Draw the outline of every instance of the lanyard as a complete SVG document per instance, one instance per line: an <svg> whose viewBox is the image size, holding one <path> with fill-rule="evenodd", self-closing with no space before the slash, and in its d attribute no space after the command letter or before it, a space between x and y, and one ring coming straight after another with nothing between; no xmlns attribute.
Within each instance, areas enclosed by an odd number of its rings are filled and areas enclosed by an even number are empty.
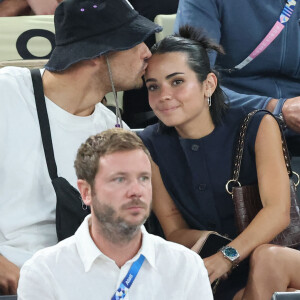
<svg viewBox="0 0 300 300"><path fill-rule="evenodd" d="M112 300L117 300L125 298L126 294L127 294L141 267L145 259L144 255L141 254L139 258L132 264L127 274L121 283L118 289L112 298Z"/></svg>
<svg viewBox="0 0 300 300"><path fill-rule="evenodd" d="M297 2L297 0L287 0L287 1L283 10L281 13L279 18L274 25L270 31L257 47L254 50L250 55L239 64L234 67L233 70L237 69L239 70L246 66L248 64L255 58L265 50L281 32L290 18L293 12Z"/></svg>

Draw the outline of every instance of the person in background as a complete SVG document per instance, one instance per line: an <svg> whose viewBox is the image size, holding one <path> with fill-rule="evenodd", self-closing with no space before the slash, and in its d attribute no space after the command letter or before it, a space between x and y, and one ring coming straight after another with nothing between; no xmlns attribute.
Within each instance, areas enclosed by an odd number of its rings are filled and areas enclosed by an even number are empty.
<svg viewBox="0 0 300 300"><path fill-rule="evenodd" d="M126 0L104 0L96 4L88 0L64 0L55 11L56 46L46 66L37 73L42 81L40 87L44 96L52 140L47 140L53 148L58 177L55 181L61 192L65 193L64 197L79 198L79 192L75 189L77 181L73 166L74 159L79 146L88 136L122 124L118 118L100 102L108 92L136 88L142 86L147 60L152 55L143 41L161 28L149 20L139 15ZM38 118L30 70L25 68L5 67L0 70L0 134L1 138L0 153L2 159L0 163L0 294L15 294L19 277L19 268L38 250L57 243L56 224L56 207L57 197L61 197L54 189L49 174L42 142L39 120L46 120L45 116Z"/></svg>
<svg viewBox="0 0 300 300"><path fill-rule="evenodd" d="M241 299L258 300L269 300L274 292L300 288L300 280L298 273L300 266L300 254L298 250L268 244L271 240L288 226L290 217L290 192L289 179L283 153L280 130L276 120L266 112L261 111L254 115L248 126L239 181L242 186L258 183L260 195L263 207L244 231L238 234L235 222L233 200L226 190L226 184L232 177L233 160L241 123L251 109L244 107L230 107L225 102L225 96L219 84L217 73L210 65L208 53L212 50L222 53L222 48L207 38L202 31L189 27L182 27L179 32L179 36L168 36L151 48L152 56L149 61L145 76L145 80L149 94L149 104L160 121L158 124L149 126L141 132L140 136L150 152L153 160L152 180L153 188L153 210L163 229L166 239L192 248L198 252L208 234L213 230L233 240L226 246L204 260L211 282L221 278L215 297L216 300L237 300Z"/></svg>
<svg viewBox="0 0 300 300"><path fill-rule="evenodd" d="M39 15L50 15L54 14L55 10L58 5L62 0L48 0L44 1L34 0L0 0L0 17L19 16L26 15L30 15L34 14Z"/></svg>
<svg viewBox="0 0 300 300"><path fill-rule="evenodd" d="M18 300L28 300L51 299L56 300L71 299L75 300L88 299L174 299L187 300L195 298L209 300L213 299L207 273L202 260L197 254L183 246L166 241L159 237L147 233L143 225L150 213L152 198L151 171L151 160L149 152L136 134L127 130L117 129L111 129L94 136L89 137L85 143L80 146L75 162L75 168L78 179L77 184L85 204L91 207L91 214L87 217L73 236L52 247L41 250L25 263L21 270L20 282L18 290Z"/></svg>
<svg viewBox="0 0 300 300"><path fill-rule="evenodd" d="M292 166L295 171L300 172L300 91L299 87L300 77L300 28L299 24L300 10L300 5L294 0L239 1L231 0L222 1L216 0L180 0L175 23L175 32L177 32L180 26L188 25L198 28L204 28L209 36L222 45L225 51L225 55L212 52L210 56L211 65L216 67L220 71L222 87L231 102L231 105L246 105L255 108L266 108L280 117L287 124L286 136L288 147L292 155ZM258 53L267 46L265 50L257 56L253 51L270 32L270 37L259 46ZM250 62L243 67L239 64L247 58ZM269 43L269 38L279 33L273 42ZM300 188L296 193L300 199Z"/></svg>
<svg viewBox="0 0 300 300"><path fill-rule="evenodd" d="M53 15L55 11L56 8L61 1L62 3L62 0L48 0L44 1L36 0L27 0L28 3L35 15Z"/></svg>

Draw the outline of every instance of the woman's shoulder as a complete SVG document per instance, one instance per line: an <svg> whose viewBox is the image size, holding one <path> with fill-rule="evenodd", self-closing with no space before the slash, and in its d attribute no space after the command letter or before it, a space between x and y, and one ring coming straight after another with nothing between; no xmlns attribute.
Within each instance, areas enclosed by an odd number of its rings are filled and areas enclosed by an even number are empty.
<svg viewBox="0 0 300 300"><path fill-rule="evenodd" d="M274 128L279 126L277 121L275 117L269 112L266 110L250 110L249 118L250 119L243 123L243 127L246 128L246 147L251 147L248 149L252 149L254 151L255 144L258 132L261 126L263 118L265 120L264 124L270 127L270 128Z"/></svg>
<svg viewBox="0 0 300 300"><path fill-rule="evenodd" d="M171 135L169 134L175 131L173 127L167 127L164 125L160 123L155 123L157 124L147 126L147 127L138 133L138 134L143 141L145 140L152 141L156 139L159 139L166 138Z"/></svg>
<svg viewBox="0 0 300 300"><path fill-rule="evenodd" d="M253 123L260 122L265 115L269 114L269 112L265 110L258 110L251 107L247 107L243 106L241 107L229 108L224 117L224 123L229 123L235 126L236 124L242 125L242 123L249 115L250 119L250 122ZM253 116L251 115L253 112Z"/></svg>
<svg viewBox="0 0 300 300"><path fill-rule="evenodd" d="M242 107L237 107L233 108L229 107L225 113L223 118L222 123L223 124L227 127L239 127L242 122L248 114L248 113L252 111L252 109L246 107L240 106Z"/></svg>
<svg viewBox="0 0 300 300"><path fill-rule="evenodd" d="M248 127L249 127L249 130L254 130L252 131L257 132L261 123L263 119L267 119L267 122L270 123L276 124L278 125L277 120L276 122L276 117L273 116L272 113L271 113L266 110L262 109L260 110L254 110L250 111L248 115L250 119Z"/></svg>
<svg viewBox="0 0 300 300"><path fill-rule="evenodd" d="M158 124L153 124L148 126L142 130L138 132L138 136L142 139L144 143L148 141L150 141L154 139L154 138L158 133L159 128Z"/></svg>

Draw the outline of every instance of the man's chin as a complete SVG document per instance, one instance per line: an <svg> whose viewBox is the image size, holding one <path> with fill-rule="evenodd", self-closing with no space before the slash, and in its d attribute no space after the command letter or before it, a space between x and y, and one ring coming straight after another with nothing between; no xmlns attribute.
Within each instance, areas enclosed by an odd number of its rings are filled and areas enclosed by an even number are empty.
<svg viewBox="0 0 300 300"><path fill-rule="evenodd" d="M135 82L133 82L130 84L128 84L120 86L115 86L115 89L118 91L128 91L136 89L140 89L144 86L144 82L143 82L142 78L138 78Z"/></svg>
<svg viewBox="0 0 300 300"><path fill-rule="evenodd" d="M126 216L123 220L129 225L127 226L140 226L144 224L149 216L149 214L144 211L143 215L140 211L140 213L133 214L135 213Z"/></svg>
<svg viewBox="0 0 300 300"><path fill-rule="evenodd" d="M139 78L136 82L135 87L134 85L133 89L141 89L143 87L144 83L143 79L141 78L143 77Z"/></svg>
<svg viewBox="0 0 300 300"><path fill-rule="evenodd" d="M128 226L133 227L139 227L143 225L146 222L147 218L148 217L142 217L144 218L140 218L135 220L130 219L132 220L127 220L125 221Z"/></svg>

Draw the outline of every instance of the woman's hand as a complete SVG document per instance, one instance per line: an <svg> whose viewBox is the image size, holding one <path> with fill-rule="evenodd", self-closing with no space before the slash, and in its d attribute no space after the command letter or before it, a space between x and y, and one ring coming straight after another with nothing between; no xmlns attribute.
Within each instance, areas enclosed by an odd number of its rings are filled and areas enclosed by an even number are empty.
<svg viewBox="0 0 300 300"><path fill-rule="evenodd" d="M217 279L221 277L225 280L227 278L232 269L232 263L224 257L222 253L221 252L217 252L217 253L211 256L204 259L203 258L204 262L206 268L208 272L210 283L212 283Z"/></svg>

